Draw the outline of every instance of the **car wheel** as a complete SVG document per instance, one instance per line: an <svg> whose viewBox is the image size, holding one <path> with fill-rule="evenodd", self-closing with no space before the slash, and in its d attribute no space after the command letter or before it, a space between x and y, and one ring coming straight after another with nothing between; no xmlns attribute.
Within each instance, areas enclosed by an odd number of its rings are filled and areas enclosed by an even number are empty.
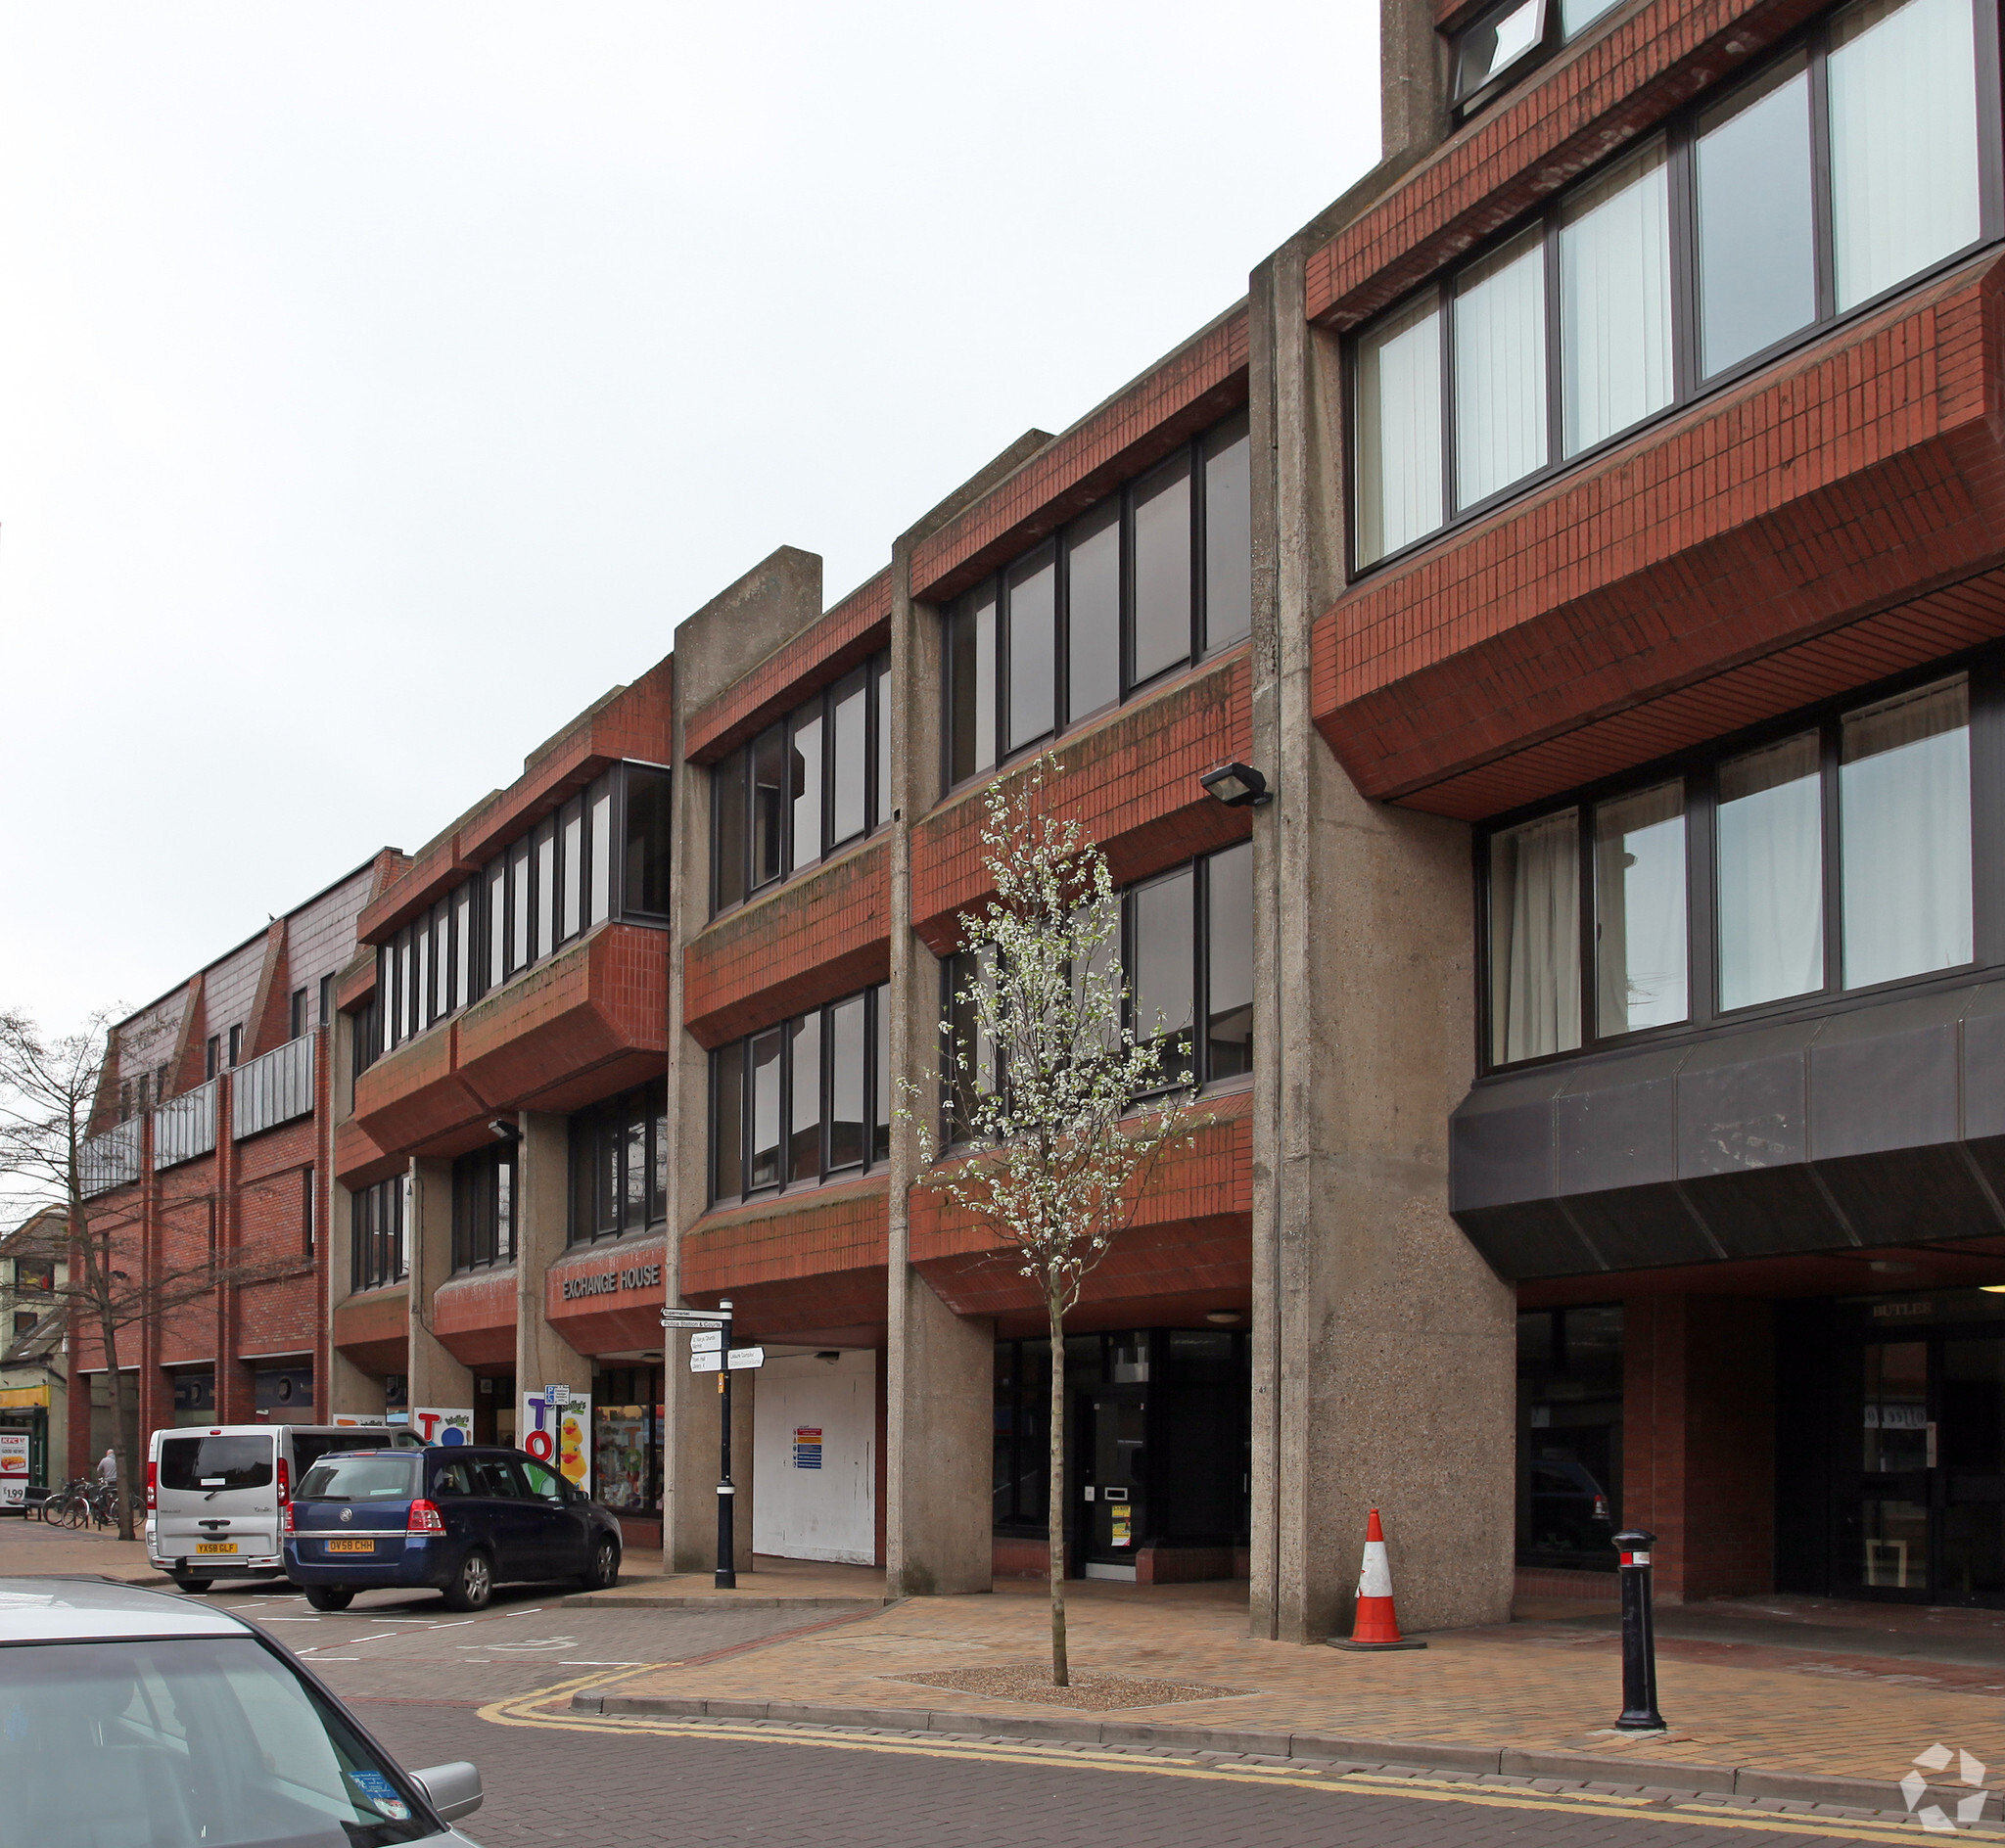
<svg viewBox="0 0 2005 1848"><path fill-rule="evenodd" d="M304 1588L304 1595L309 1607L317 1611L336 1612L347 1609L354 1596L353 1588L330 1585L310 1585Z"/></svg>
<svg viewBox="0 0 2005 1848"><path fill-rule="evenodd" d="M177 1590L183 1594L200 1595L210 1591L213 1581L208 1578L176 1576L173 1580Z"/></svg>
<svg viewBox="0 0 2005 1848"><path fill-rule="evenodd" d="M485 1608L490 1599L493 1588L492 1567L488 1555L477 1549L470 1549L462 1558L457 1569L443 1592L447 1608L462 1611L475 1611Z"/></svg>
<svg viewBox="0 0 2005 1848"><path fill-rule="evenodd" d="M601 1536L594 1547L591 1565L582 1577L582 1583L586 1593L611 1589L618 1584L620 1567L620 1551L616 1543L610 1536Z"/></svg>

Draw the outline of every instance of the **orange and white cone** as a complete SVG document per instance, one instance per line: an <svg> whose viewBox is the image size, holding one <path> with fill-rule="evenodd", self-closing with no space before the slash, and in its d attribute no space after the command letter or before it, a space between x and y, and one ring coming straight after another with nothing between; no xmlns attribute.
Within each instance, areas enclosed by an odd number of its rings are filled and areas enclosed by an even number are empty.
<svg viewBox="0 0 2005 1848"><path fill-rule="evenodd" d="M1387 1549L1378 1510L1371 1508L1357 1594L1353 1635L1349 1640L1330 1639L1331 1646L1359 1651L1425 1648L1425 1643L1404 1639L1398 1629Z"/></svg>

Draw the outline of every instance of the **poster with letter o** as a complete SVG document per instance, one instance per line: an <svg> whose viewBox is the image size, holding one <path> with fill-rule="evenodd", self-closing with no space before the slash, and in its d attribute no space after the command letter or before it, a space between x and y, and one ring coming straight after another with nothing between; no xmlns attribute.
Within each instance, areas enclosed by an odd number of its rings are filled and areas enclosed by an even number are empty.
<svg viewBox="0 0 2005 1848"><path fill-rule="evenodd" d="M591 1494L592 1429L590 1397L575 1392L565 1405L549 1405L541 1392L523 1394L519 1445L528 1455L551 1465L583 1494Z"/></svg>

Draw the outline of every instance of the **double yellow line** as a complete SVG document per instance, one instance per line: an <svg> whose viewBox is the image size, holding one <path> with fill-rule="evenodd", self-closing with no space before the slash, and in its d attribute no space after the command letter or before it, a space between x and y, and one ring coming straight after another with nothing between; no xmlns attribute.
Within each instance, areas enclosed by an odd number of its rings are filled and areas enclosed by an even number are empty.
<svg viewBox="0 0 2005 1848"><path fill-rule="evenodd" d="M1077 1745L892 1737L833 1727L625 1714L552 1713L548 1704L591 1687L605 1687L650 1671L637 1667L616 1675L581 1677L481 1707L479 1718L495 1725L586 1733L672 1736L823 1748L928 1759L951 1759L1296 1789L1324 1794L1401 1798L1412 1801L1616 1821L1643 1818L1659 1823L1871 1843L1913 1842L1922 1831L1913 1820L1867 1821L1802 1814L1759 1813L1693 1801L1510 1788L1430 1777L1334 1771L1309 1765L1228 1765ZM1959 1829L1965 1837L2001 1840L1997 1829Z"/></svg>

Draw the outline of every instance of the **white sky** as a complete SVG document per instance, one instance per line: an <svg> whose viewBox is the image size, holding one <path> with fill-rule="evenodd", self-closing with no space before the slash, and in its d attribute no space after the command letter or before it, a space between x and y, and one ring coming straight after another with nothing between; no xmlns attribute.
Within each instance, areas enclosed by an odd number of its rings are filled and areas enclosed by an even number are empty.
<svg viewBox="0 0 2005 1848"><path fill-rule="evenodd" d="M546 4L0 1L0 1000L66 1027L93 1006L143 1003L388 843L411 850L519 767L522 756L591 700L666 654L676 623L783 541L823 554L830 600L880 568L895 534L1029 426L1058 431L1240 296L1248 270L1376 157L1376 7L1370 0L956 4Z"/></svg>

